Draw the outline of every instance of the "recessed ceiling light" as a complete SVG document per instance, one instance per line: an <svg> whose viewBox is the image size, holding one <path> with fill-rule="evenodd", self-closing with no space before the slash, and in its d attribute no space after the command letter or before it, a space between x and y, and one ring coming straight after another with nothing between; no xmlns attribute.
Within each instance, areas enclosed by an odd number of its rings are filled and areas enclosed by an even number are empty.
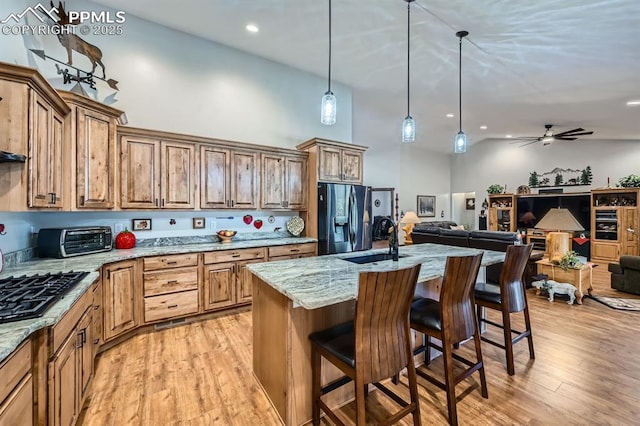
<svg viewBox="0 0 640 426"><path fill-rule="evenodd" d="M487 126L486 125L482 125L481 124L480 129L485 130L487 129Z"/></svg>
<svg viewBox="0 0 640 426"><path fill-rule="evenodd" d="M446 116L448 118L453 118L454 116L454 114L452 113L447 113Z"/></svg>
<svg viewBox="0 0 640 426"><path fill-rule="evenodd" d="M259 32L259 27L254 24L247 24L245 28L246 28L247 31L251 33L255 33Z"/></svg>
<svg viewBox="0 0 640 426"><path fill-rule="evenodd" d="M506 138L512 138L513 136L509 134L505 135Z"/></svg>
<svg viewBox="0 0 640 426"><path fill-rule="evenodd" d="M640 106L640 100L631 100L626 103L627 106Z"/></svg>

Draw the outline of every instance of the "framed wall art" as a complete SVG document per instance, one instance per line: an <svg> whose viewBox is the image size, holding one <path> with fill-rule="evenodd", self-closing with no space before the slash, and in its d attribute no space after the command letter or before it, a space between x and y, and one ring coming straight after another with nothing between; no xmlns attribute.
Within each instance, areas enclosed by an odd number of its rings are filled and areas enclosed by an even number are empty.
<svg viewBox="0 0 640 426"><path fill-rule="evenodd" d="M475 198L466 198L465 201L465 206L466 210L475 210Z"/></svg>
<svg viewBox="0 0 640 426"><path fill-rule="evenodd" d="M151 230L152 228L152 220L150 219L132 219L132 230L134 231Z"/></svg>
<svg viewBox="0 0 640 426"><path fill-rule="evenodd" d="M205 218L203 217L194 217L193 219L193 223L192 225L193 229L201 229L205 228Z"/></svg>
<svg viewBox="0 0 640 426"><path fill-rule="evenodd" d="M436 197L429 195L417 195L417 213L419 217L435 217L435 211Z"/></svg>

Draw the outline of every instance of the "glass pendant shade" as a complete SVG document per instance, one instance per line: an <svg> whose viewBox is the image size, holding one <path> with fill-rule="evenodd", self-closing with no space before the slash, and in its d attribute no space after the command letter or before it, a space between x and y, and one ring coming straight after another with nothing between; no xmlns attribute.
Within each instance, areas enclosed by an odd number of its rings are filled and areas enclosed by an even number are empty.
<svg viewBox="0 0 640 426"><path fill-rule="evenodd" d="M464 132L460 131L459 131L456 136L454 140L454 152L457 153L464 153L466 152L467 144L467 138Z"/></svg>
<svg viewBox="0 0 640 426"><path fill-rule="evenodd" d="M416 127L415 126L415 121L412 117L408 115L404 120L402 126L402 142L407 143L413 143L415 140Z"/></svg>
<svg viewBox="0 0 640 426"><path fill-rule="evenodd" d="M336 123L336 98L332 91L327 91L324 95L322 99L321 106L321 123L325 125L332 125Z"/></svg>

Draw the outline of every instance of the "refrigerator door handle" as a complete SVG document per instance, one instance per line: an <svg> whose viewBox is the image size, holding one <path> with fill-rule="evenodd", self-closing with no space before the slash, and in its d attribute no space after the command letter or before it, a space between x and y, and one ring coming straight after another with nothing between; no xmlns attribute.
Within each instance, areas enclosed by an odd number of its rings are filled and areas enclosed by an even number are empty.
<svg viewBox="0 0 640 426"><path fill-rule="evenodd" d="M357 220L354 220L353 214L356 207L356 203L357 201L354 192L354 188L350 187L349 195L348 200L348 229L349 243L352 251L354 252L356 244L355 240L357 235L357 230L354 230L354 227L357 226Z"/></svg>

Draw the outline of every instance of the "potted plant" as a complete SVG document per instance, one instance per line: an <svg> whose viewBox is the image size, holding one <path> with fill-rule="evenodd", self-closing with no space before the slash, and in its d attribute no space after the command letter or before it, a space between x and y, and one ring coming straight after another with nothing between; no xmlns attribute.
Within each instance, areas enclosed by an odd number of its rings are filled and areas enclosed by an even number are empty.
<svg viewBox="0 0 640 426"><path fill-rule="evenodd" d="M496 184L491 184L487 189L488 194L500 194L504 192L504 188L502 185Z"/></svg>
<svg viewBox="0 0 640 426"><path fill-rule="evenodd" d="M636 174L632 174L625 177L619 179L617 186L622 187L628 187L639 188L640 186L640 176L634 175Z"/></svg>
<svg viewBox="0 0 640 426"><path fill-rule="evenodd" d="M557 263L557 265L561 267L565 272L570 268L575 268L583 265L578 258L578 254L572 250L565 253Z"/></svg>

